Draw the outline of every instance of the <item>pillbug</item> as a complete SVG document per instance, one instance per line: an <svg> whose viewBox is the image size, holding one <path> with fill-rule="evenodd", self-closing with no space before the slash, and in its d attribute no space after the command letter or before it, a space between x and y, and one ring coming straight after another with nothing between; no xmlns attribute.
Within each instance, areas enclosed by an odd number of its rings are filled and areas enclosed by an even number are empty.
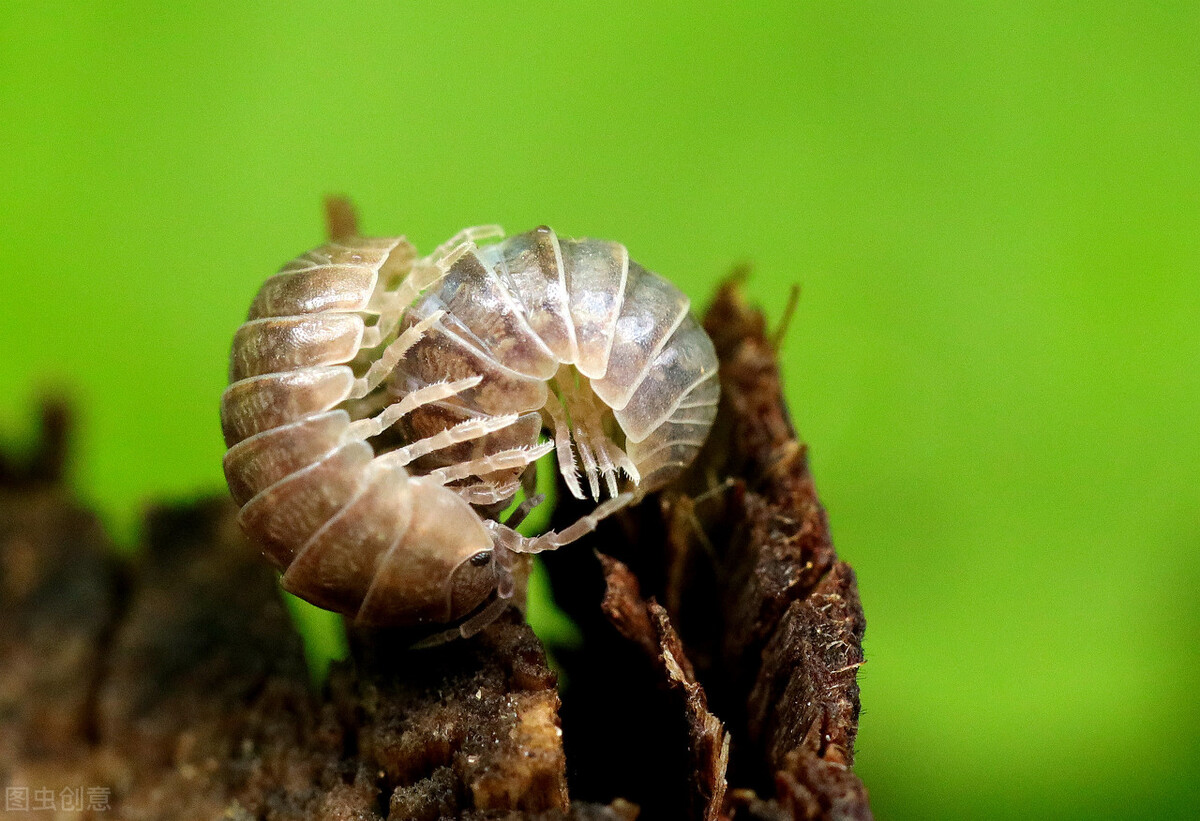
<svg viewBox="0 0 1200 821"><path fill-rule="evenodd" d="M319 606L346 614L361 624L424 628L449 626L433 640L473 634L496 618L513 594L516 555L557 548L593 530L599 520L667 483L695 458L715 417L719 393L713 344L689 312L689 301L673 284L631 262L624 246L608 241L562 239L545 227L488 244L479 241L504 236L495 226L466 229L424 258L403 238L378 239L359 237L347 204L330 202L331 242L290 262L262 285L233 341L229 385L221 399L225 474L245 532L282 573L283 588ZM597 501L594 511L560 531L526 538L495 518L523 486L530 488L534 461L553 450L570 493Z"/></svg>

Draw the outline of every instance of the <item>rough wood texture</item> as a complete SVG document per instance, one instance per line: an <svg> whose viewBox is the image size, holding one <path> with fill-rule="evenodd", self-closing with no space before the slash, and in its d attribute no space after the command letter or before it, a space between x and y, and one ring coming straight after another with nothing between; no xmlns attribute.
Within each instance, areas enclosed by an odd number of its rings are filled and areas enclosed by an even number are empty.
<svg viewBox="0 0 1200 821"><path fill-rule="evenodd" d="M687 745L690 755L692 789L687 801L687 816L712 821L719 819L724 804L729 748L729 737L719 719L708 710L706 696L666 611L658 602L642 600L636 578L625 565L613 558L600 555L606 581L606 591L602 606L604 613L623 636L637 644L656 667L661 683L674 697L673 711L683 716L686 723Z"/></svg>
<svg viewBox="0 0 1200 821"><path fill-rule="evenodd" d="M779 803L796 818L870 818L866 788L850 770L860 706L856 674L863 661L861 644L866 626L852 569L837 559L808 465L805 446L797 441L783 399L774 347L767 336L762 315L744 305L735 281L724 285L704 322L721 356L727 437L714 436L711 453L725 454L725 462L703 466L719 475L736 477L745 490L733 496L734 512L725 518L732 531L718 584L724 622L718 671L727 677L724 687L740 699L747 689L745 738L773 774Z"/></svg>
<svg viewBox="0 0 1200 821"><path fill-rule="evenodd" d="M0 455L0 737L0 787L54 794L61 818L400 819L696 819L870 818L865 789L850 769L858 712L857 670L864 624L851 569L836 559L804 456L782 403L775 358L760 315L744 306L732 284L721 291L706 320L721 357L724 398L716 432L684 484L548 559L556 597L583 630L582 648L556 652L566 676L562 699L544 650L515 609L473 640L420 651L406 650L409 638L381 631L353 633L351 661L336 665L322 693L309 686L300 643L281 604L275 579L236 530L233 505L223 499L158 508L148 518L144 548L135 563L118 563L95 517L77 505L59 481L66 450L64 413L48 409L41 443L25 461ZM62 789L100 789L110 808L66 812Z"/></svg>
<svg viewBox="0 0 1200 821"><path fill-rule="evenodd" d="M775 350L761 313L745 305L735 279L723 286L704 320L721 360L722 405L711 439L679 487L618 521L608 523L580 545L600 552L608 581L607 599L596 557L586 550L563 550L547 558L558 600L584 629L583 653L562 658L570 677L563 714L573 793L590 797L621 794L642 805L647 817L707 817L704 797L725 790L722 818L870 819L866 789L851 770L859 707L856 677L865 625L852 569L836 557L802 444L797 440L783 399ZM662 670L673 663L702 689L703 705L644 693L663 682ZM722 723L730 741L726 788L712 764L712 737L694 731L703 713ZM577 514L566 505L563 521ZM619 763L603 769L604 759Z"/></svg>

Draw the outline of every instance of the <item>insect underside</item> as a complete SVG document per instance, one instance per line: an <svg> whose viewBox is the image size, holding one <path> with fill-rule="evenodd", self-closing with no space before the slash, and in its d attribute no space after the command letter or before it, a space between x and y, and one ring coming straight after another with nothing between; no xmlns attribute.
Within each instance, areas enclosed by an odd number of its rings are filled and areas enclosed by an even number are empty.
<svg viewBox="0 0 1200 821"><path fill-rule="evenodd" d="M234 341L230 384L222 398L226 475L246 532L283 574L283 586L302 597L368 624L451 626L454 636L476 631L498 615L512 594L517 555L557 548L593 530L598 521L674 478L695 457L711 426L719 396L715 351L679 289L631 261L623 245L595 240L564 240L545 227L483 246L480 241L500 235L495 228L468 229L423 258L403 239L362 239L345 219L332 243L294 260L263 285ZM523 486L530 489L534 461L553 450L565 484L575 497L596 499L594 510L562 530L528 538L493 518Z"/></svg>

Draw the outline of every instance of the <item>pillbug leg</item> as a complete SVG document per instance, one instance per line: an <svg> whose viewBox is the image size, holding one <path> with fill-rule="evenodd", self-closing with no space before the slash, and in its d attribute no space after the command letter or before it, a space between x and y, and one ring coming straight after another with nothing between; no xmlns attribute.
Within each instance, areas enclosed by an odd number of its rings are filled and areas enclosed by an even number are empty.
<svg viewBox="0 0 1200 821"><path fill-rule="evenodd" d="M427 260L418 261L410 275L404 279L396 289L387 294L383 304L384 310L388 316L401 315L418 295L444 277L458 258L467 250L467 246L460 246L461 250L445 260L434 263Z"/></svg>
<svg viewBox="0 0 1200 821"><path fill-rule="evenodd" d="M365 327L362 345L363 349L372 349L389 340L396 341L393 337L398 333L403 311L372 306L364 312L368 317L371 313L375 313L375 322ZM424 329L428 329L429 325L425 325Z"/></svg>
<svg viewBox="0 0 1200 821"><path fill-rule="evenodd" d="M603 502L591 513L559 532L551 531L532 539L526 539L510 548L517 552L536 553L557 548L575 541L596 529L599 522L636 501L635 493L622 493L616 497Z"/></svg>
<svg viewBox="0 0 1200 821"><path fill-rule="evenodd" d="M522 547L531 540L523 536L514 527L489 520L485 524L493 536L493 553L494 567L497 573L497 593L500 598L507 599L511 598L515 591L515 581L513 575L516 554L523 552ZM519 508L509 520L511 522L519 512L522 520L528 511L521 513ZM541 502L541 497L526 501L534 502L529 509ZM520 508L526 507L524 502Z"/></svg>
<svg viewBox="0 0 1200 821"><path fill-rule="evenodd" d="M537 468L536 464L530 463L523 472L520 477L520 486L524 491L526 496L530 497L537 494Z"/></svg>
<svg viewBox="0 0 1200 821"><path fill-rule="evenodd" d="M709 559L714 569L720 569L720 556L711 540L706 533L700 520L695 512L694 507L689 507L686 515L693 533L701 545L707 558Z"/></svg>
<svg viewBox="0 0 1200 821"><path fill-rule="evenodd" d="M605 431L601 417L599 400L591 390L589 382L580 385L581 398L578 414L581 418L580 428L584 433L586 439L595 452L599 470L603 476L609 491L610 498L614 498L618 495L616 475L619 463L614 463L614 451L618 459L624 458L627 463L629 461L622 450L611 440ZM599 493L594 493L596 499L600 499Z"/></svg>
<svg viewBox="0 0 1200 821"><path fill-rule="evenodd" d="M545 500L545 494L536 494L526 498L520 504L504 522L504 526L515 531L529 514L534 509Z"/></svg>
<svg viewBox="0 0 1200 821"><path fill-rule="evenodd" d="M584 473L587 479L592 499L600 499L599 472L599 467L590 442L590 438L586 427L581 425L574 430L574 435Z"/></svg>
<svg viewBox="0 0 1200 821"><path fill-rule="evenodd" d="M516 591L516 586L512 571L514 551L511 544L524 540L521 536L504 525L487 522L495 540L491 556L496 578L495 594L482 608L453 628L436 633L412 645L414 650L438 645L459 638L470 638L488 627L512 604L512 599Z"/></svg>
<svg viewBox="0 0 1200 821"><path fill-rule="evenodd" d="M364 376L356 380L350 398L361 398L380 385L412 346L418 342L429 328L440 319L445 311L435 311L428 317L409 328L384 349L378 360L371 364Z"/></svg>
<svg viewBox="0 0 1200 821"><path fill-rule="evenodd" d="M440 645L461 638L468 638L480 632L495 621L508 607L511 603L511 595L505 598L497 593L482 609L457 626L434 634L411 645L409 649L423 649Z"/></svg>
<svg viewBox="0 0 1200 821"><path fill-rule="evenodd" d="M692 500L693 504L699 504L705 502L711 498L721 495L736 485L738 480L731 476L715 484L707 490L694 497Z"/></svg>
<svg viewBox="0 0 1200 821"><path fill-rule="evenodd" d="M583 475L587 481L592 498L598 500L600 496L599 479L599 468L593 448L591 432L588 424L592 409L590 403L591 392L581 383L585 382L574 368L560 368L555 380L561 395L560 400L569 418L570 437L574 439L574 447L579 459Z"/></svg>
<svg viewBox="0 0 1200 821"><path fill-rule="evenodd" d="M554 424L560 464L566 463L572 437L592 497L598 501L601 497L601 480L607 486L610 498L618 496L617 471L623 468L632 477L636 477L636 471L624 451L612 441L606 430L602 417L603 403L592 390L589 381L579 377L577 372L560 370L555 380L559 394L558 401L565 410L555 408L553 397L547 404L546 409ZM567 431L560 434L560 419L561 427Z"/></svg>
<svg viewBox="0 0 1200 821"><path fill-rule="evenodd" d="M516 414L468 419L411 444L385 454L379 457L395 464L406 465L418 458L434 451L456 444L477 439L510 426L518 419Z"/></svg>
<svg viewBox="0 0 1200 821"><path fill-rule="evenodd" d="M474 245L476 241L483 239L500 238L504 237L504 230L500 225L488 225L468 227L460 231L436 248L430 258L439 259L447 256L458 247L464 245Z"/></svg>
<svg viewBox="0 0 1200 821"><path fill-rule="evenodd" d="M607 464L605 476L612 497L617 496L617 472L623 472L636 486L640 481L640 473L624 450L605 434L601 426L598 438L600 447L598 451L602 454L601 465Z"/></svg>
<svg viewBox="0 0 1200 821"><path fill-rule="evenodd" d="M737 480L732 477L726 479L714 485L707 490L694 497L681 496L675 510L687 520L688 525L706 557L714 569L719 569L720 559L718 552L706 532L700 517L696 511L698 506L712 499L721 497L724 493L737 484Z"/></svg>
<svg viewBox="0 0 1200 821"><path fill-rule="evenodd" d="M443 278L461 257L474 250L475 246L470 242L462 242L445 250L451 244L447 243L429 256L413 262L408 274L401 280L395 289L384 293L379 297L380 326L387 327L398 322L403 313L420 294Z"/></svg>
<svg viewBox="0 0 1200 821"><path fill-rule="evenodd" d="M560 401L551 395L544 407L551 419L554 430L554 447L559 466L559 470L570 491L574 497L581 500L586 498L579 483L571 442L570 429L565 410L562 406Z"/></svg>
<svg viewBox="0 0 1200 821"><path fill-rule="evenodd" d="M503 596L498 593L479 611L455 627L434 634L411 645L409 649L423 649L443 644L461 638L470 638L483 630L495 621L511 605L511 589L509 596Z"/></svg>
<svg viewBox="0 0 1200 821"><path fill-rule="evenodd" d="M448 398L479 384L481 377L476 376L450 382L438 382L411 392L398 402L387 406L376 416L359 420L351 423L348 429L349 439L367 439L378 435L405 415L420 407Z"/></svg>
<svg viewBox="0 0 1200 821"><path fill-rule="evenodd" d="M641 480L640 473L632 461L624 451L616 446L610 444L614 451L613 455L617 466L635 485L639 484Z"/></svg>
<svg viewBox="0 0 1200 821"><path fill-rule="evenodd" d="M441 645L457 639L461 636L457 627L452 629L441 631L409 645L409 650L418 650L425 649Z"/></svg>
<svg viewBox="0 0 1200 821"><path fill-rule="evenodd" d="M455 631L457 635L463 638L469 638L480 632L494 622L511 604L511 589L509 596L503 596L499 594L478 613L464 621Z"/></svg>
<svg viewBox="0 0 1200 821"><path fill-rule="evenodd" d="M525 539L514 529L504 527L503 531L507 536L511 533L511 537L494 540L493 546L493 563L497 576L497 594L499 598L507 600L512 598L516 588L513 570L515 563L515 553L510 546L510 541L516 543Z"/></svg>
<svg viewBox="0 0 1200 821"><path fill-rule="evenodd" d="M570 408L570 415L574 429L572 433L583 471L586 477L592 498L598 500L600 496L599 475L599 468L594 452L589 422L591 407L586 389L582 389L579 383L584 381L575 373L575 379L567 381L566 393Z"/></svg>
<svg viewBox="0 0 1200 821"><path fill-rule="evenodd" d="M386 341L396 334L407 303L401 303L396 296L397 292L403 290L406 284L417 276L415 270L415 248L402 238L379 268L377 274L376 290L372 295L364 312L377 315L373 326L369 326L364 337L364 348L372 348Z"/></svg>
<svg viewBox="0 0 1200 821"><path fill-rule="evenodd" d="M605 481L609 494L610 498L616 497L618 493L616 477L617 469L612 460L609 453L609 448L612 444L602 439L596 453L601 473Z"/></svg>
<svg viewBox="0 0 1200 821"><path fill-rule="evenodd" d="M444 484L460 479L506 469L523 468L540 458L554 448L553 443L546 443L535 446L515 448L498 452L484 457L433 470L427 474L428 478Z"/></svg>
<svg viewBox="0 0 1200 821"><path fill-rule="evenodd" d="M513 498L520 484L514 481L500 485L483 482L472 485L451 487L453 491L470 504L477 506L487 506L502 503L506 504Z"/></svg>
<svg viewBox="0 0 1200 821"><path fill-rule="evenodd" d="M475 240L504 236L503 229L495 224L464 229L449 240L436 248L434 252L425 258L413 262L409 272L394 290L384 293L380 300L380 326L385 327L396 322L417 296L443 278L461 257L475 250Z"/></svg>
<svg viewBox="0 0 1200 821"><path fill-rule="evenodd" d="M536 462L529 462L517 479L498 484L486 481L463 486L455 486L450 488L471 504L480 507L499 504L506 508L519 489L523 490L527 499L537 496L538 500L535 505L544 500L544 495L536 494L537 472ZM511 524L512 529L517 524Z"/></svg>
<svg viewBox="0 0 1200 821"><path fill-rule="evenodd" d="M500 226L492 225L465 229L437 248L433 253L414 264L412 272L390 296L395 306L402 310L408 306L414 298L430 286L443 278L462 257L476 250L475 240L486 238L503 236L503 230Z"/></svg>
<svg viewBox="0 0 1200 821"><path fill-rule="evenodd" d="M492 556L497 579L495 598L484 606L481 610L460 624L457 629L457 634L464 638L469 638L481 631L494 622L512 603L512 599L516 591L516 586L512 571L512 552L503 541L497 541L494 546Z"/></svg>

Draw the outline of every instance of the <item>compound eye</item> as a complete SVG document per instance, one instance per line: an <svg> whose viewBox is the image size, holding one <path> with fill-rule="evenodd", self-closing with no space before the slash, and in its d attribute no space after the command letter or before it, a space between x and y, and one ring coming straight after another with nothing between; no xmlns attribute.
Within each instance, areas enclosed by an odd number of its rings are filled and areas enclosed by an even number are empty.
<svg viewBox="0 0 1200 821"><path fill-rule="evenodd" d="M492 551L481 551L470 558L470 563L476 567L482 567L487 565L491 561L492 555Z"/></svg>

